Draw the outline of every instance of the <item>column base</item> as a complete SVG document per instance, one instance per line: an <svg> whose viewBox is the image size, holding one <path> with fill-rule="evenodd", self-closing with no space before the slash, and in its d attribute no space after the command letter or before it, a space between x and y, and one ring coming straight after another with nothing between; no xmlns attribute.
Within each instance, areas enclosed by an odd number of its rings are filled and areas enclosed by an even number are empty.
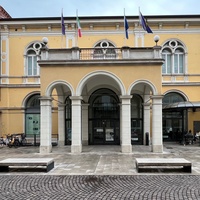
<svg viewBox="0 0 200 200"><path fill-rule="evenodd" d="M71 145L71 153L81 153L82 151L82 145Z"/></svg>
<svg viewBox="0 0 200 200"><path fill-rule="evenodd" d="M43 154L47 154L52 152L52 145L48 146L40 146L40 153Z"/></svg>
<svg viewBox="0 0 200 200"><path fill-rule="evenodd" d="M58 141L58 145L59 147L63 147L65 145L65 141Z"/></svg>
<svg viewBox="0 0 200 200"><path fill-rule="evenodd" d="M152 152L155 153L163 153L163 145L152 145Z"/></svg>
<svg viewBox="0 0 200 200"><path fill-rule="evenodd" d="M84 146L88 146L88 140L82 140L82 145Z"/></svg>
<svg viewBox="0 0 200 200"><path fill-rule="evenodd" d="M121 145L121 152L124 153L132 153L132 145Z"/></svg>

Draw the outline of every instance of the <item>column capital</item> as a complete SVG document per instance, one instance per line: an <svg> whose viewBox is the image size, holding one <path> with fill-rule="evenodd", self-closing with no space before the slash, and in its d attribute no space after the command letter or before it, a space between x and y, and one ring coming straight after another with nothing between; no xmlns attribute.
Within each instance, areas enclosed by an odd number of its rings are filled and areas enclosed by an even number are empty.
<svg viewBox="0 0 200 200"><path fill-rule="evenodd" d="M120 95L119 98L122 99L131 99L132 97L132 95Z"/></svg>
<svg viewBox="0 0 200 200"><path fill-rule="evenodd" d="M73 100L82 100L83 99L82 96L70 96L70 99Z"/></svg>
<svg viewBox="0 0 200 200"><path fill-rule="evenodd" d="M58 107L65 107L67 105L64 103L58 102L57 106L58 104Z"/></svg>
<svg viewBox="0 0 200 200"><path fill-rule="evenodd" d="M43 100L46 101L47 100L52 101L54 99L52 97L46 96L40 96L40 98L39 99L43 101Z"/></svg>
<svg viewBox="0 0 200 200"><path fill-rule="evenodd" d="M151 99L161 99L165 96L163 95L153 95L152 94Z"/></svg>
<svg viewBox="0 0 200 200"><path fill-rule="evenodd" d="M50 97L46 96L42 96L38 99L40 99L40 105L43 106L52 106L52 100L54 100Z"/></svg>
<svg viewBox="0 0 200 200"><path fill-rule="evenodd" d="M82 107L87 107L91 104L86 103L82 103Z"/></svg>
<svg viewBox="0 0 200 200"><path fill-rule="evenodd" d="M152 104L148 102L145 103L143 103L143 106L150 106Z"/></svg>

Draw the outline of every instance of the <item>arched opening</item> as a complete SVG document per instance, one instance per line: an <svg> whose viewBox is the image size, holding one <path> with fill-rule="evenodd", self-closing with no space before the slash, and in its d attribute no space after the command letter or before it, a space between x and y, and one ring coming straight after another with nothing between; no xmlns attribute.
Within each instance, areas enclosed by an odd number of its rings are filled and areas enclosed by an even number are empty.
<svg viewBox="0 0 200 200"><path fill-rule="evenodd" d="M89 132L89 144L97 145L110 144L120 144L120 112L119 101L118 97L115 92L109 89L104 88L106 89L99 89L92 93L89 100Z"/></svg>
<svg viewBox="0 0 200 200"><path fill-rule="evenodd" d="M166 94L163 99L163 140L166 141L177 141L177 142L181 140L183 135L186 130L187 132L187 120L188 116L187 114L188 108L186 107L180 107L179 108L178 103L186 101L183 95L180 94L176 92L171 92L167 94Z"/></svg>
<svg viewBox="0 0 200 200"><path fill-rule="evenodd" d="M72 135L71 134L72 132L71 127L72 129L71 118L71 99L68 97L67 96L65 103L65 145L71 145L71 139Z"/></svg>
<svg viewBox="0 0 200 200"><path fill-rule="evenodd" d="M37 135L41 134L40 133L40 98L40 94L34 94L27 99L25 107L25 132L26 136Z"/></svg>
<svg viewBox="0 0 200 200"><path fill-rule="evenodd" d="M142 145L143 143L143 105L143 101L140 95L136 94L134 94L132 95L131 104L131 144L135 144Z"/></svg>

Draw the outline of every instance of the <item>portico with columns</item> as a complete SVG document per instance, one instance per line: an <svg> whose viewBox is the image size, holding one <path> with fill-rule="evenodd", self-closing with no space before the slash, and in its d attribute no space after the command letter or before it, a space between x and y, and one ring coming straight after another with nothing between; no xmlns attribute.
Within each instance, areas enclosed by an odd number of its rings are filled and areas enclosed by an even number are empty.
<svg viewBox="0 0 200 200"><path fill-rule="evenodd" d="M39 62L41 69L41 122L40 153L50 153L52 150L51 138L52 132L52 103L56 98L58 110L57 117L59 141L59 146L66 145L65 141L68 136L67 131L70 131L70 144L72 153L81 153L84 145L121 145L121 153L131 153L134 148L134 144L145 145L145 134L147 131L150 135L150 145L152 145L152 152L162 153L163 149L162 136L162 105L161 82L161 67L163 62L159 54L160 48L144 48L140 49L122 48L122 55L126 56L124 59L104 60L80 60L80 49L78 48L57 50L57 51L45 48L41 51L41 59ZM70 117L66 119L66 101L67 97L69 99ZM57 93L57 97L53 96L53 91ZM51 76L44 76L42 75L51 73ZM57 54L59 54L59 59L55 60ZM65 59L67 53L69 61ZM66 126L66 120L69 122ZM135 134L139 136L132 136ZM155 75L158 77L156 80Z"/></svg>

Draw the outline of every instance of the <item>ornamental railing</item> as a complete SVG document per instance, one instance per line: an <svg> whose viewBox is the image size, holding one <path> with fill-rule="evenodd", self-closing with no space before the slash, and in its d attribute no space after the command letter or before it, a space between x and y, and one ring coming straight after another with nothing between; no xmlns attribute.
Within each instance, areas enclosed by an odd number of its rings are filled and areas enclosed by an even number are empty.
<svg viewBox="0 0 200 200"><path fill-rule="evenodd" d="M120 48L92 48L94 49L88 48L81 48L80 51L80 60L94 60L111 59L122 59L122 53Z"/></svg>

